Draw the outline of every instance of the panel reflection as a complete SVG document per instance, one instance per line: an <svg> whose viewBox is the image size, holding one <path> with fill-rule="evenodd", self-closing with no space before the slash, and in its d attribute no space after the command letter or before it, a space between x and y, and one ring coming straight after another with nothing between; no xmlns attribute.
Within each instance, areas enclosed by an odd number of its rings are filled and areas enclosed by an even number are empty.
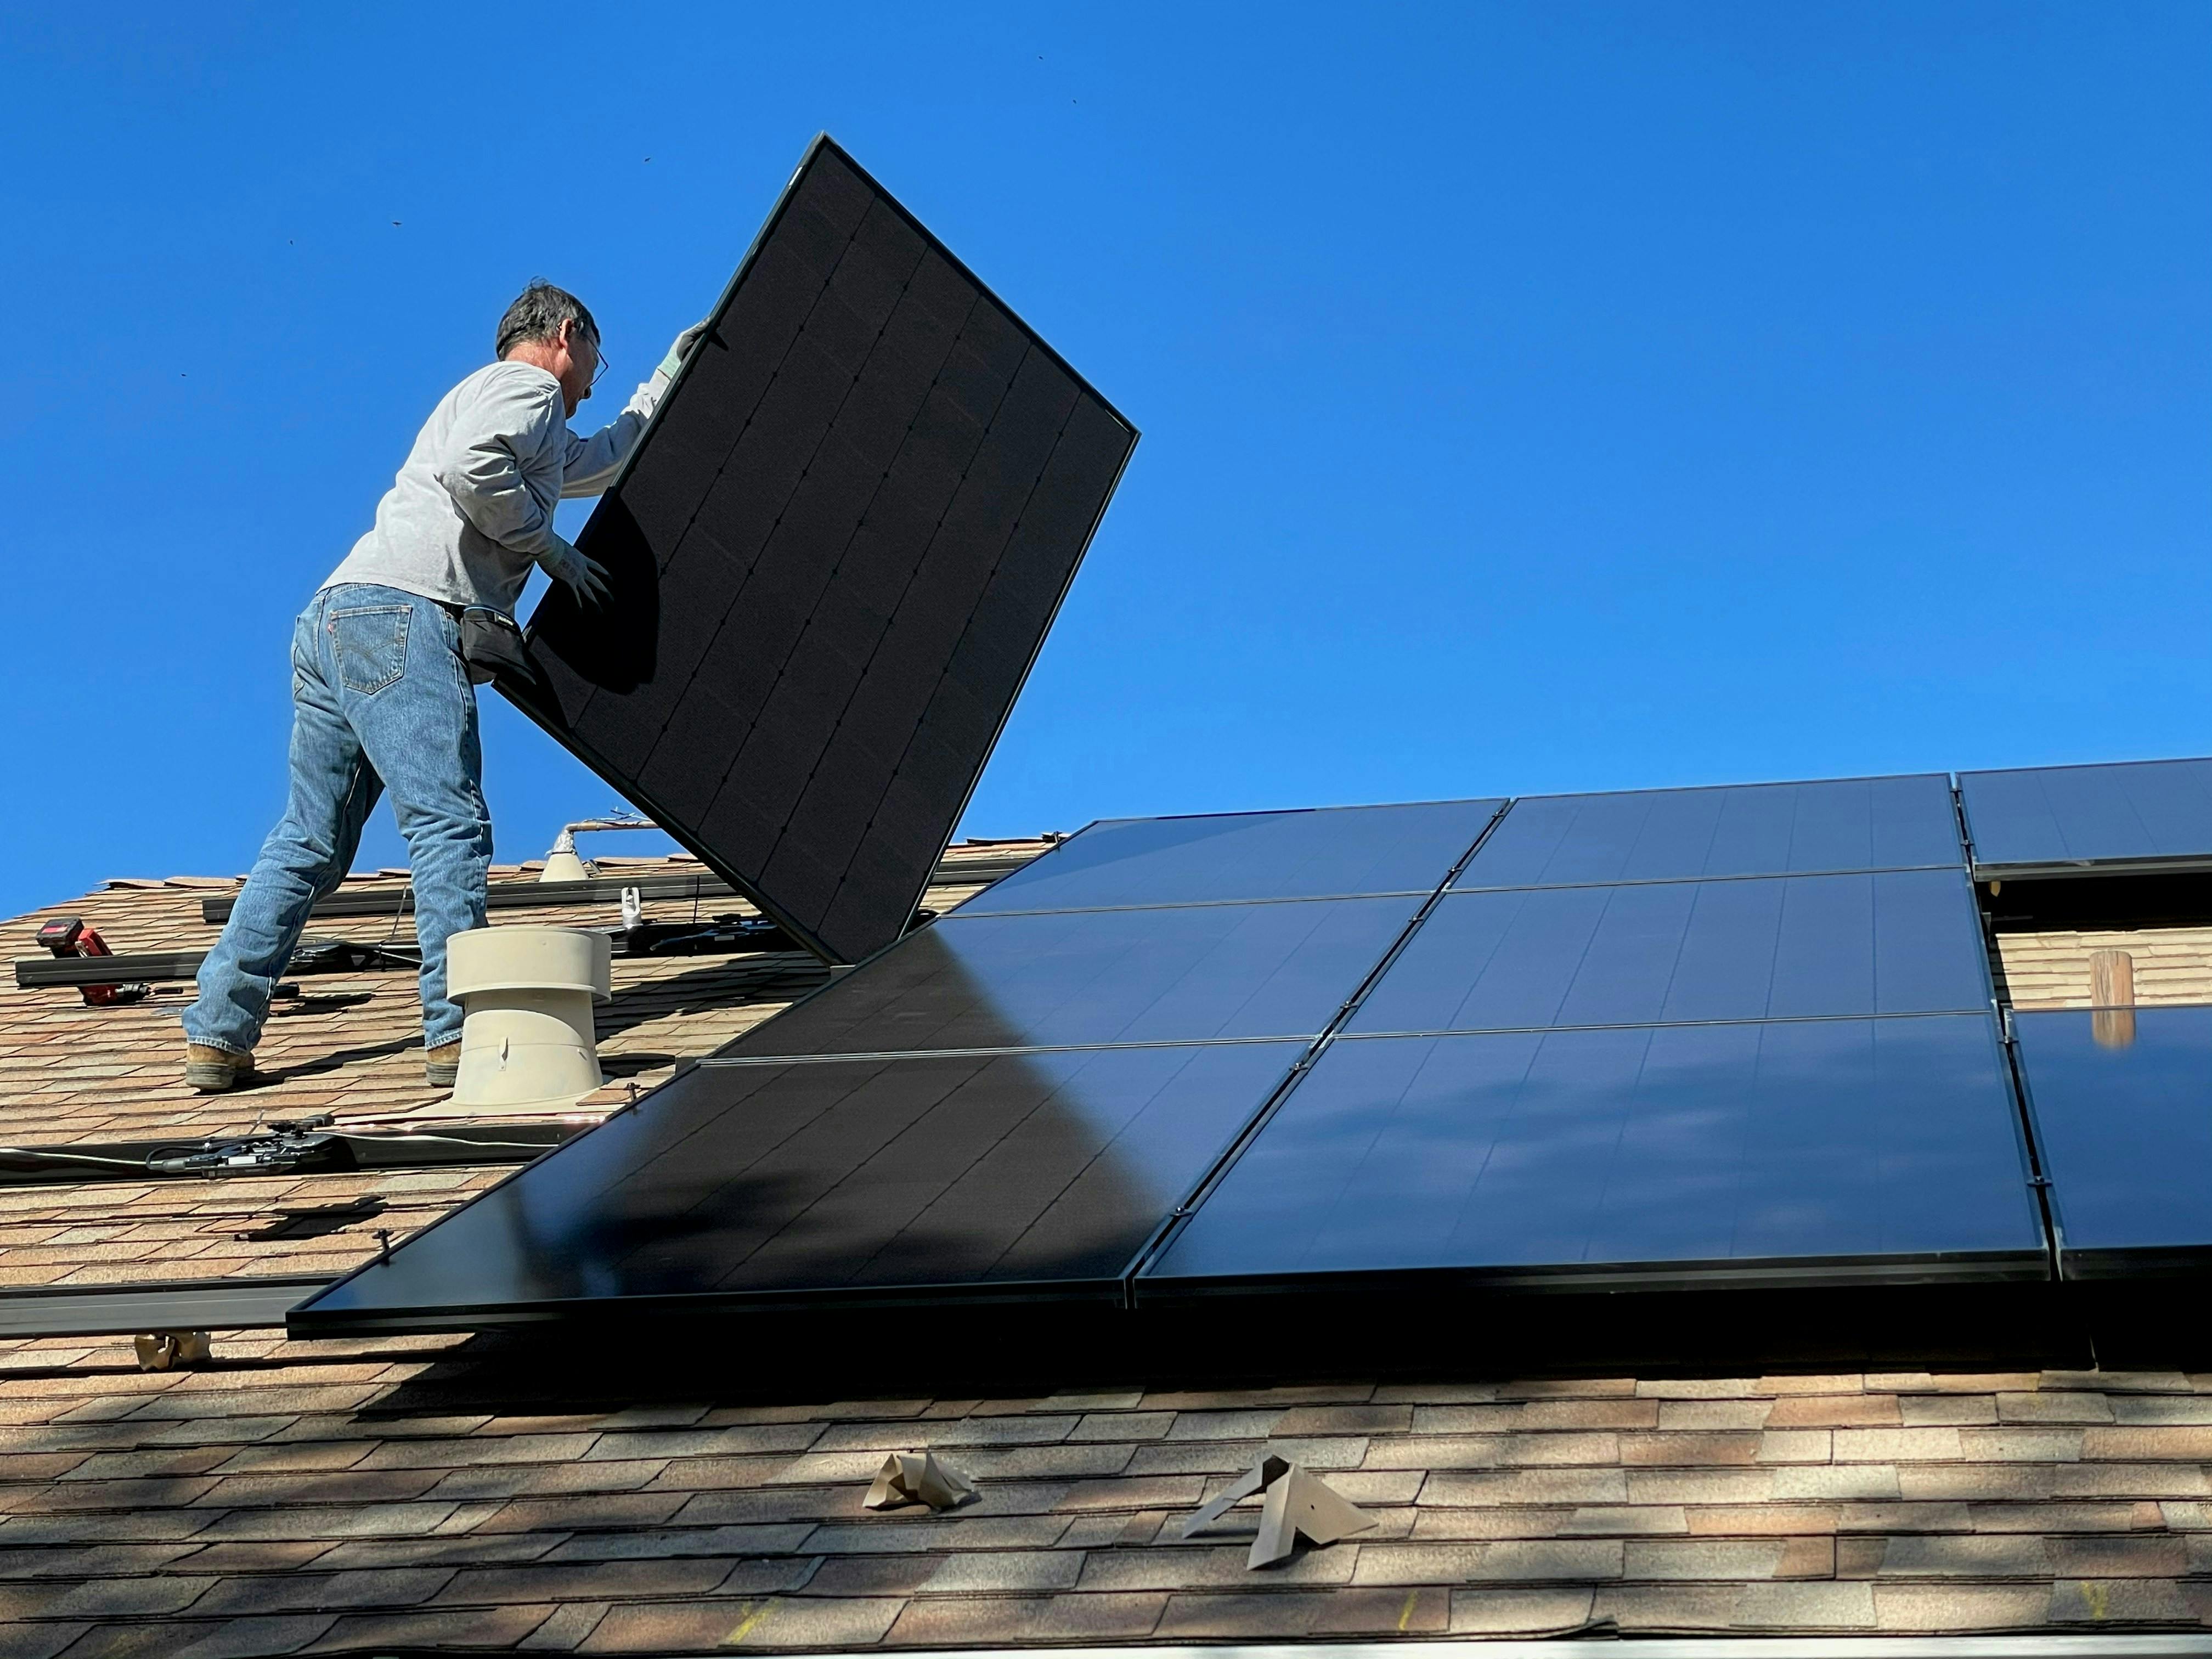
<svg viewBox="0 0 2212 1659"><path fill-rule="evenodd" d="M1176 1241L1152 1278L1449 1267L1474 1268L2040 1251L2041 1239L1993 1019L1979 1017L1341 1041L1331 1047Z"/></svg>
<svg viewBox="0 0 2212 1659"><path fill-rule="evenodd" d="M2117 1011L2065 1011L2015 1014L2014 1029L2064 1244L2069 1251L2212 1248L2212 1007L2170 1006ZM2124 1012L2131 1024L2121 1042L2112 1015Z"/></svg>
<svg viewBox="0 0 2212 1659"><path fill-rule="evenodd" d="M316 1312L454 1309L658 1295L817 1291L940 1284L1060 1283L1111 1279L1262 1103L1303 1048L1290 1043L1038 1055L774 1064L696 1069L395 1250L390 1259L317 1299Z"/></svg>

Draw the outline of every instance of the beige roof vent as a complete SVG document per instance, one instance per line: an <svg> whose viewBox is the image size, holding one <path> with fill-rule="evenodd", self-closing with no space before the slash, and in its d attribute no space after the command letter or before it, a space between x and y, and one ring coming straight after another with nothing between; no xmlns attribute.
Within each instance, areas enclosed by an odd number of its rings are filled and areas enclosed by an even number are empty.
<svg viewBox="0 0 2212 1659"><path fill-rule="evenodd" d="M488 1112L557 1110L600 1086L603 1079L596 1053L593 1006L611 1000L610 937L603 933L544 927L504 927L457 933L448 940L448 992L465 1010L453 1104Z"/></svg>

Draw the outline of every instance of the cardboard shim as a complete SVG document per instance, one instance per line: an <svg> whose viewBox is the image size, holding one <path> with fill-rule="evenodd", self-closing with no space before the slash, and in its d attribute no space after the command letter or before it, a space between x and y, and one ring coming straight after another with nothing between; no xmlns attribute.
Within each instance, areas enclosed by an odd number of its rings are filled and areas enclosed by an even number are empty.
<svg viewBox="0 0 2212 1659"><path fill-rule="evenodd" d="M890 1510L917 1502L938 1510L953 1509L975 1498L975 1487L963 1475L936 1459L933 1454L926 1451L919 1454L892 1453L875 1478L863 1502L863 1507L872 1510Z"/></svg>
<svg viewBox="0 0 2212 1659"><path fill-rule="evenodd" d="M1185 1522L1182 1535L1187 1539L1218 1522L1235 1504L1264 1492L1261 1524L1248 1559L1248 1570L1270 1565L1291 1555L1299 1535L1322 1547L1377 1524L1298 1464L1270 1454Z"/></svg>

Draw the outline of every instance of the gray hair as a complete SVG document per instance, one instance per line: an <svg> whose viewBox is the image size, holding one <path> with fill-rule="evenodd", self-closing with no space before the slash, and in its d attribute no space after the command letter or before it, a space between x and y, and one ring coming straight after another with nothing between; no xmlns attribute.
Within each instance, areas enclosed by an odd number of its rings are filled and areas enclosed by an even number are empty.
<svg viewBox="0 0 2212 1659"><path fill-rule="evenodd" d="M520 343L554 340L564 323L571 324L597 343L600 333L590 311L575 296L543 279L533 281L507 308L499 323L495 341L495 357L504 359L514 347Z"/></svg>

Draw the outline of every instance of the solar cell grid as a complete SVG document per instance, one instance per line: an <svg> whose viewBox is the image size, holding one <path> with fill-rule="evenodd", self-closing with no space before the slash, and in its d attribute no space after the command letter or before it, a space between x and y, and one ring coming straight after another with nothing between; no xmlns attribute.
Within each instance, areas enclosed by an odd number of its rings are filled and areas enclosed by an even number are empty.
<svg viewBox="0 0 2212 1659"><path fill-rule="evenodd" d="M1460 889L1574 884L1960 866L1963 860L1948 778L1941 775L1518 799L1455 884Z"/></svg>
<svg viewBox="0 0 2212 1659"><path fill-rule="evenodd" d="M1349 1023L1352 1032L1410 1032L1961 1012L1987 1008L1990 997L1977 910L1963 871L1905 871L1865 874L1452 893L1443 898Z"/></svg>
<svg viewBox="0 0 2212 1659"><path fill-rule="evenodd" d="M1959 780L1978 871L1996 875L2212 867L2212 758L1966 773Z"/></svg>
<svg viewBox="0 0 2212 1659"><path fill-rule="evenodd" d="M539 684L508 689L542 724L812 950L833 960L858 960L899 936L984 763L1136 440L1132 428L830 142L811 150L649 429L632 465L577 539L609 568L615 595L605 611L581 607L556 587L531 620Z"/></svg>

